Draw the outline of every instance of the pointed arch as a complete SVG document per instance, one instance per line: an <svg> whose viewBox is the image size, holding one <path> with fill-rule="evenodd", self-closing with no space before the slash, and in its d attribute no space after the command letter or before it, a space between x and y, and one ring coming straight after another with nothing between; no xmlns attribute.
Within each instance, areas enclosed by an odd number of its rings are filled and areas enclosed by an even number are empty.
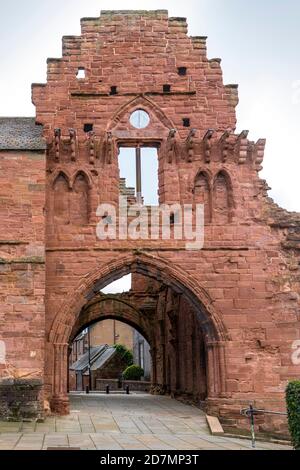
<svg viewBox="0 0 300 470"><path fill-rule="evenodd" d="M102 321L111 319L125 323L135 329L150 343L152 339L149 335L149 318L136 308L130 303L116 297L107 295L99 294L82 309L73 328L70 338L70 345L78 334L88 326Z"/></svg>
<svg viewBox="0 0 300 470"><path fill-rule="evenodd" d="M53 182L53 210L54 222L59 225L68 225L70 221L70 181L68 177L65 172L59 171L56 177Z"/></svg>
<svg viewBox="0 0 300 470"><path fill-rule="evenodd" d="M85 277L75 290L70 293L54 319L49 335L49 342L62 344L68 342L73 327L83 306L94 297L97 292L114 281L125 275L135 272L141 274L154 278L173 288L175 292L181 293L185 294L187 298L196 309L201 326L207 339L213 341L226 341L228 338L228 333L219 313L216 310L211 299L206 291L198 284L196 280L183 270L182 268L156 257L145 254L136 255L133 253L129 255L113 261L105 265L100 266L98 270Z"/></svg>
<svg viewBox="0 0 300 470"><path fill-rule="evenodd" d="M71 179L71 187L73 188L75 182L77 178L80 174L84 176L88 184L89 189L91 189L93 184L91 176L89 173L82 169L78 169L80 170L75 171L75 173L73 173L73 175Z"/></svg>
<svg viewBox="0 0 300 470"><path fill-rule="evenodd" d="M214 179L213 190L213 207L214 219L216 223L223 224L229 223L232 219L234 203L233 202L233 193L231 179L228 173L224 170L220 170L216 175Z"/></svg>
<svg viewBox="0 0 300 470"><path fill-rule="evenodd" d="M180 267L156 256L134 252L125 256L121 256L106 264L100 264L97 270L88 274L82 280L69 294L59 309L54 319L49 333L47 346L51 352L51 356L53 362L52 391L51 406L53 410L62 414L68 414L69 406L67 394L67 381L65 371L67 367L67 353L73 329L85 305L93 299L105 286L129 273L137 273L155 279L164 283L166 287L170 287L175 293L186 298L189 304L193 307L203 335L207 365L207 381L208 393L211 398L226 393L225 370L225 344L229 337L227 330L218 311L207 292L200 286L194 276ZM154 343L154 366L156 371L154 377L159 373L160 386L165 387L166 380L165 375L165 368L160 370L156 368L159 363L161 368L165 363L157 360L165 355L162 343L157 347ZM158 322L157 327L162 329L162 324Z"/></svg>
<svg viewBox="0 0 300 470"><path fill-rule="evenodd" d="M205 224L211 223L212 217L212 206L211 183L211 175L205 170L199 170L195 179L194 184L194 204L204 204L204 216Z"/></svg>
<svg viewBox="0 0 300 470"><path fill-rule="evenodd" d="M107 126L107 132L111 131L121 120L125 115L133 112L139 109L143 109L148 112L152 116L157 118L168 130L175 129L174 123L172 121L161 109L159 106L147 97L143 95L139 95L141 96L136 97L120 107L113 116L109 122Z"/></svg>
<svg viewBox="0 0 300 470"><path fill-rule="evenodd" d="M89 213L90 205L89 196L90 190L89 179L84 171L78 171L74 177L72 188L70 207L70 218L71 224L76 225L84 225L88 224L89 220Z"/></svg>
<svg viewBox="0 0 300 470"><path fill-rule="evenodd" d="M70 174L67 170L58 168L54 173L52 177L52 181L51 185L54 190L55 185L57 181L60 176L64 178L66 182L69 189L73 188L72 187L72 179Z"/></svg>

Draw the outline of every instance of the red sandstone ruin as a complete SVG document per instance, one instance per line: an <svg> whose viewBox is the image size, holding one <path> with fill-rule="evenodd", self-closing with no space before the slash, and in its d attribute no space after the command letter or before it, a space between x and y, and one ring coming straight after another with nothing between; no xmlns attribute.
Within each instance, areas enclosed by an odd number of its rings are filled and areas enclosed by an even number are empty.
<svg viewBox="0 0 300 470"><path fill-rule="evenodd" d="M68 413L67 374L69 345L74 336L92 321L108 318L121 319L135 327L149 340L153 362L152 389L153 393L166 393L201 404L226 425L245 425L239 411L253 401L257 407L285 411L284 393L287 382L300 376L300 364L293 360L300 336L300 214L290 213L278 207L267 195L267 183L259 178L266 140L249 141L247 131L235 135L238 98L237 85L224 85L219 59L207 59L205 36L189 37L185 18L170 18L166 11L103 11L99 18L81 19L81 36L64 36L62 58L48 60L47 84L32 84L32 94L37 118L0 118L0 186L1 248L0 271L1 293L0 328L1 354L0 377L5 378L13 370L16 377L36 377L42 380L43 398L50 400L53 412ZM185 250L185 240L99 240L96 235L97 208L100 203L118 204L120 191L118 148L138 146L157 147L159 163L159 203L205 203L205 242L203 250L192 252ZM135 273L135 287L126 304L115 306L108 300L105 305L98 293L102 287L128 273ZM148 113L151 123L144 129L135 129L130 123L131 113L141 109ZM262 423L263 430L281 431L282 421L278 418ZM77 79L79 69L84 77Z"/></svg>

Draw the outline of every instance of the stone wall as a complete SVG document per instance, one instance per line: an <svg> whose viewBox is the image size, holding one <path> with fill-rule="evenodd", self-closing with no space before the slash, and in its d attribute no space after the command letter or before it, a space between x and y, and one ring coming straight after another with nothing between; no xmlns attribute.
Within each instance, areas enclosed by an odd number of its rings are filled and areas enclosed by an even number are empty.
<svg viewBox="0 0 300 470"><path fill-rule="evenodd" d="M12 150L8 151L0 150L0 265L0 377L26 378L30 376L43 379L44 373L45 313L45 305L44 301L45 291L45 219L44 215L45 203L45 153L41 151Z"/></svg>
<svg viewBox="0 0 300 470"><path fill-rule="evenodd" d="M268 185L258 177L263 163L265 140L249 141L247 130L237 135L235 107L238 103L237 85L224 85L219 58L207 58L205 36L188 37L186 19L169 17L166 11L153 12L102 12L101 18L83 18L81 36L64 36L62 58L48 60L47 84L33 84L33 99L47 144L46 203L46 356L45 393L61 413L68 411L66 370L69 340L85 314L85 307L103 286L130 272L142 274L161 284L157 321L149 323L144 335L153 339L151 346L157 373L153 383L174 393L191 393L192 387L197 388L199 397L207 395L206 404L211 412L238 423L237 410L249 401L275 411L285 410L284 393L287 382L299 376L300 366L296 355L300 334L299 215L280 210L267 196ZM31 370L42 367L44 260L35 256L42 251L43 216L42 211L44 193L37 190L45 182L41 174L42 162L34 162L22 155L16 158L4 155L3 192L3 217L7 224L2 226L4 240L3 290L5 322L2 327L8 358L18 367ZM118 165L118 147L155 146L158 150L160 203L205 203L205 241L202 251L186 251L186 240L99 240L95 232L99 220L96 214L99 203L118 203L120 192L120 177ZM130 125L131 112L141 108L149 114L151 124L145 129L136 129ZM142 314L126 309L127 322L142 329L147 325L147 307ZM203 351L199 364L194 363L193 346L199 352L199 345ZM20 221L24 222L24 231L13 244ZM168 308L178 295L184 307ZM168 360L175 372L168 380L166 364ZM178 343L181 357L175 358L171 350ZM85 79L77 79L78 69L85 69ZM179 368L173 364L175 360L184 361ZM30 245L20 244L21 235ZM25 256L26 264L19 262Z"/></svg>
<svg viewBox="0 0 300 470"><path fill-rule="evenodd" d="M41 380L33 379L21 379L17 380L11 379L4 379L0 381L0 414L1 420L10 421L34 420L43 419L44 411L42 401L42 391L43 383Z"/></svg>
<svg viewBox="0 0 300 470"><path fill-rule="evenodd" d="M167 11L121 13L103 12L100 18L82 20L82 36L63 38L63 58L48 60L48 84L33 86L33 99L37 109L37 118L44 126L48 147L47 171L47 310L46 329L50 339L47 348L47 394L56 393L52 384L58 379L60 390L65 390L65 377L57 378L52 366L55 360L64 361L64 355L57 360L51 343L67 343L75 320L94 291L123 274L140 271L180 289L194 304L204 339L205 361L209 364L206 382L209 406L218 413L232 414L236 402L261 401L267 408L284 410L284 390L288 380L298 377L300 367L292 362L293 345L299 338L299 249L286 243L287 230L277 225L272 203L267 196L267 185L259 178L264 152L265 140L249 141L247 131L235 135L236 120L235 109L238 102L237 86L223 84L220 60L207 58L205 37L187 37L187 25L184 19L168 18ZM187 253L185 240L121 240L99 241L96 235L96 210L99 203L108 202L117 203L119 195L118 145L158 145L159 171L159 194L161 203L205 203L205 243L202 251ZM190 393L193 373L192 360L188 309L179 315L181 328L174 340L179 342L184 363L177 379L158 380L176 392L175 380ZM150 125L144 130L134 129L129 122L130 114L137 109L143 109L150 115ZM78 68L85 68L85 79L76 79ZM93 123L93 133L84 132L85 123ZM203 384L198 384L200 396L206 390ZM179 67L186 67L186 75L180 75ZM117 86L117 93L112 94L111 86ZM163 359L160 353L156 359L158 364ZM83 202L78 206L79 193ZM170 351L170 363L175 360ZM165 84L172 86L166 92Z"/></svg>

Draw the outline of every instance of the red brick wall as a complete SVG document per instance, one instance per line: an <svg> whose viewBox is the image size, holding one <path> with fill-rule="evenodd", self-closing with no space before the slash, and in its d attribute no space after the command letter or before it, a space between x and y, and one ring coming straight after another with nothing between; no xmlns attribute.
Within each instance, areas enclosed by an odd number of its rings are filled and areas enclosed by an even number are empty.
<svg viewBox="0 0 300 470"><path fill-rule="evenodd" d="M45 155L39 152L13 151L8 152L0 151L0 244L1 253L0 258L0 341L4 341L6 348L6 364L0 365L0 377L6 375L27 376L31 374L43 377L44 370L45 312L44 298L45 292L45 241L44 237L45 225L44 209L45 205Z"/></svg>

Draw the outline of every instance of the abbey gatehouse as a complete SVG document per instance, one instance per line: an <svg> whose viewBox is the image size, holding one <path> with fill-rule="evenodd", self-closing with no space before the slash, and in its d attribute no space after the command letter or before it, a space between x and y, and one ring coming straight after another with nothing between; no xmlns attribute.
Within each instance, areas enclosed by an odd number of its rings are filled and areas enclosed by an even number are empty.
<svg viewBox="0 0 300 470"><path fill-rule="evenodd" d="M249 141L248 131L236 132L236 107L238 103L238 85L223 83L220 58L207 58L206 36L188 37L186 19L169 17L167 11L102 11L100 18L82 18L81 35L62 37L62 58L49 58L47 62L47 83L32 84L32 99L37 111L34 118L0 118L0 250L0 413L3 418L11 415L42 416L44 403L49 402L53 413L69 413L68 365L72 340L90 324L106 319L116 319L135 327L150 343L152 367L152 394L167 394L194 404L219 417L224 426L243 426L245 422L239 411L252 403L261 408L285 412L284 392L288 381L300 376L300 214L290 213L279 207L268 197L268 184L259 177L264 158L265 140ZM156 204L146 202L140 168L149 152L156 156L158 171L145 182L157 195L157 206L176 207L169 212L170 236L138 236L138 211L148 215ZM196 228L196 207L202 207L203 222L196 229L203 231L203 245L188 250L186 230L176 237L175 233L183 218L176 208L190 207L189 227ZM100 293L104 286L132 273L132 288L126 295L110 297ZM120 154L123 163L130 148L136 155L136 187L132 189L120 171ZM121 225L120 200L126 199L126 230L135 219L135 236L114 236L113 224ZM281 432L284 424L280 416L262 420L261 429ZM101 220L109 234L108 238L98 236ZM115 217L108 212L115 207Z"/></svg>

